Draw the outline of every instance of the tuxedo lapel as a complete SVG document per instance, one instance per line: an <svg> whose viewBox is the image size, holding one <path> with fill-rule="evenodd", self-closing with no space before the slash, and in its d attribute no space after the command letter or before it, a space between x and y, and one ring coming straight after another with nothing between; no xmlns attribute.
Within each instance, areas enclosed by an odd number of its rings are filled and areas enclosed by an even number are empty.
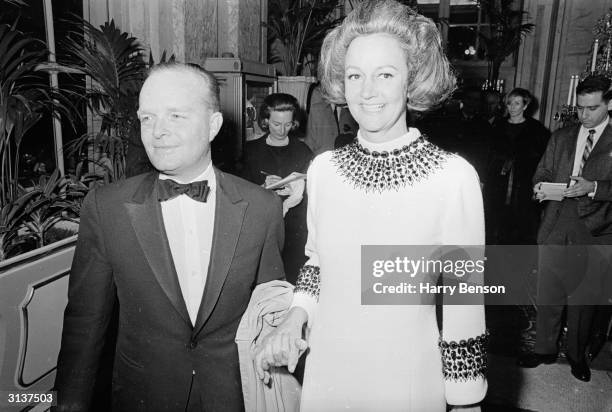
<svg viewBox="0 0 612 412"><path fill-rule="evenodd" d="M165 229L160 204L157 198L157 189L155 184L157 177L157 173L151 173L144 180L130 202L124 204L141 247L155 277L175 309L186 322L191 325L189 315L181 291Z"/></svg>
<svg viewBox="0 0 612 412"><path fill-rule="evenodd" d="M193 336L197 335L211 315L213 309L217 302L234 256L245 213L248 203L243 200L235 185L221 172L215 169L217 182L216 205L210 263L204 292L193 332Z"/></svg>

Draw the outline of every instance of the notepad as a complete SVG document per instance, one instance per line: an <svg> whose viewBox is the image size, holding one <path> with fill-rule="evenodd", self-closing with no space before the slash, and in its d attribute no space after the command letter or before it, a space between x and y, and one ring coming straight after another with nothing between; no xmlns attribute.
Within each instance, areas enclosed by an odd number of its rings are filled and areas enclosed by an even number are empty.
<svg viewBox="0 0 612 412"><path fill-rule="evenodd" d="M546 195L545 200L549 200L560 201L564 199L563 191L567 188L567 184L563 183L558 183L542 182L540 185L540 190Z"/></svg>
<svg viewBox="0 0 612 412"><path fill-rule="evenodd" d="M275 189L283 187L289 183L298 180L302 179L306 179L306 174L295 172L293 172L286 177L275 183L271 185L264 187L267 189Z"/></svg>

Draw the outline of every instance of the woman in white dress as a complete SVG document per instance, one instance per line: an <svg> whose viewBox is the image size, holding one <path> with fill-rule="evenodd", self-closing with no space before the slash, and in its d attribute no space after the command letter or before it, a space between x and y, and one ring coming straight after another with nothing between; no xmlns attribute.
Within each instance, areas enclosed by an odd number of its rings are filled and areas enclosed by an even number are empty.
<svg viewBox="0 0 612 412"><path fill-rule="evenodd" d="M435 302L417 305L362 305L362 245L482 245L484 241L484 220L479 181L474 168L461 157L443 151L426 140L419 131L406 125L406 109L426 110L446 98L455 88L455 80L441 46L440 36L433 22L393 0L363 2L324 40L319 71L323 93L330 102L340 105L346 104L359 125L358 140L352 144L317 156L308 171L307 188L309 199L307 216L308 234L306 253L308 260L299 275L291 310L282 325L259 344L255 359L260 377L267 381L269 367L287 365L292 372L299 355L308 347L301 405L301 411L334 411L347 409L359 411L445 411L448 405L475 405L486 395L486 335L483 308L477 296L475 305L443 305L441 334L437 326ZM307 331L307 340L302 339L303 328Z"/></svg>

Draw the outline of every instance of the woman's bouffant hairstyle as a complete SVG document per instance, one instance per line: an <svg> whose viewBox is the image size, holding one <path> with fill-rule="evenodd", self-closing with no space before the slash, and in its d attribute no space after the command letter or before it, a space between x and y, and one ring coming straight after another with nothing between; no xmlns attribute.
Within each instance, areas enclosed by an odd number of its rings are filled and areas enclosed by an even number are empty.
<svg viewBox="0 0 612 412"><path fill-rule="evenodd" d="M269 131L268 123L272 111L276 111L281 112L288 111L293 114L293 124L290 132L293 131L299 127L299 121L297 120L300 108L297 99L292 95L284 93L275 93L267 96L264 100L260 108L258 120L258 124L263 131Z"/></svg>
<svg viewBox="0 0 612 412"><path fill-rule="evenodd" d="M337 104L345 104L344 87L344 68L346 53L351 42L359 36L382 33L392 36L398 40L405 54L409 74L407 88L407 108L417 111L424 111L442 102L452 93L456 85L456 79L442 48L440 34L435 24L430 19L418 14L412 9L393 0L363 1L347 16L341 25L333 29L326 37L322 46L318 72L320 76L322 93L329 102Z"/></svg>
<svg viewBox="0 0 612 412"><path fill-rule="evenodd" d="M533 97L530 92L526 89L522 88L514 88L507 96L506 101L508 102L511 97L521 97L525 106L529 106L533 98Z"/></svg>

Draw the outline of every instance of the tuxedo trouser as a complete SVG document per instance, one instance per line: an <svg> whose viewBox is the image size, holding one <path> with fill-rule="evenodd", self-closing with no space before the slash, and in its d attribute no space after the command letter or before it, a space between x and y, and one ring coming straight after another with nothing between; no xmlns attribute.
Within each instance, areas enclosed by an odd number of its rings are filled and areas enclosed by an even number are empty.
<svg viewBox="0 0 612 412"><path fill-rule="evenodd" d="M601 291L602 278L610 270L607 259L597 247L603 239L594 238L588 229L579 217L577 211L577 200L567 199L563 202L555 228L539 249L538 292L538 311L536 325L536 337L535 352L539 354L556 354L558 350L558 340L562 325L563 311L567 305L567 355L573 360L581 360L584 356L589 337L592 320Z"/></svg>

